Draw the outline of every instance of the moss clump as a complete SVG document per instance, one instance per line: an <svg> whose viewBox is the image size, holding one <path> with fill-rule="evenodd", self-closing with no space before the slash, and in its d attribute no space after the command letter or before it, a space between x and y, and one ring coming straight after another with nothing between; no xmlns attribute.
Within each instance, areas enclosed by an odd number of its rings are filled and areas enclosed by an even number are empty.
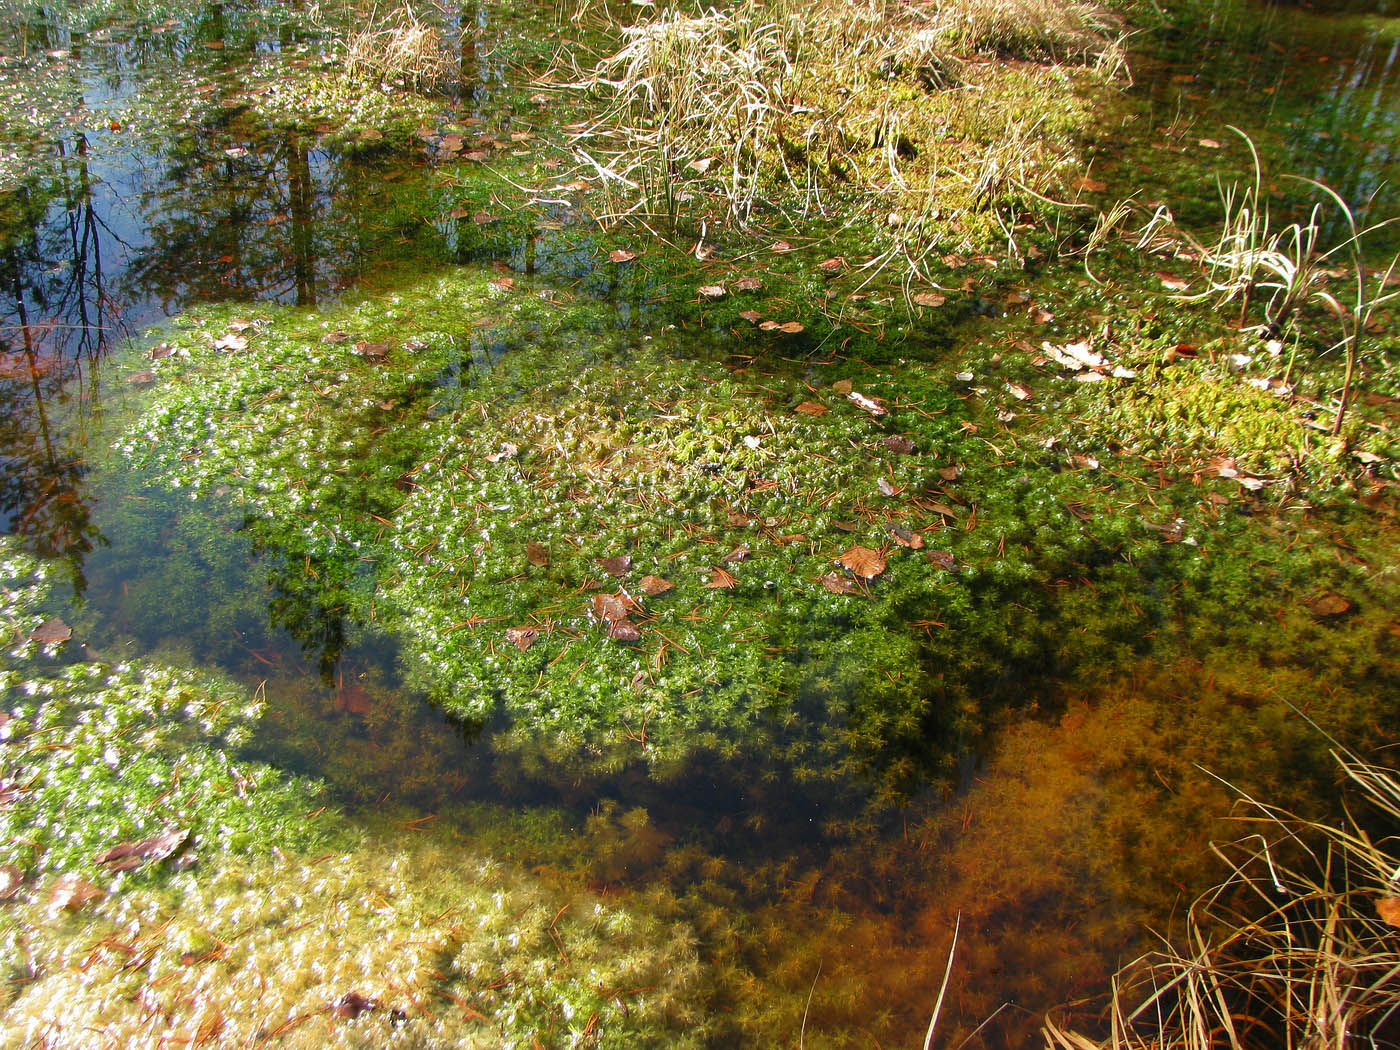
<svg viewBox="0 0 1400 1050"><path fill-rule="evenodd" d="M115 874L96 859L110 847L178 829L189 830L189 860L229 852L255 856L277 848L310 848L328 836L328 828L306 815L320 804L315 783L287 779L239 755L263 706L242 687L213 676L142 662L69 662L61 658L75 642L42 644L30 638L42 623L49 571L5 541L0 546L0 592L6 631L15 639L0 670L0 710L3 714L0 774L7 798L0 810L0 862L14 865L27 881L67 872L115 886L142 874Z"/></svg>

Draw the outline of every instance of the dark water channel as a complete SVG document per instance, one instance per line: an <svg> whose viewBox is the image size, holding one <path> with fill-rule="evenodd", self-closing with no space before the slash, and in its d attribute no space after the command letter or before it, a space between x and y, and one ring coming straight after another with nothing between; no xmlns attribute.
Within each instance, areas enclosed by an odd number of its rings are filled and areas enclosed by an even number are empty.
<svg viewBox="0 0 1400 1050"><path fill-rule="evenodd" d="M0 188L0 526L71 568L71 617L103 655L149 651L181 655L183 639L220 633L221 643L184 656L211 659L248 681L301 679L307 712L273 711L269 725L306 736L339 724L347 738L322 742L335 759L316 769L312 748L267 742L266 753L331 779L348 803L371 804L391 796L428 814L449 803L501 795L479 727L456 725L427 705L403 698L408 719L377 737L352 719L365 689L393 690L395 659L389 642L284 588L277 553L256 551L231 520L209 520L207 548L192 548L172 524L189 509L115 472L99 449L141 388L131 378L151 327L202 303L264 300L322 306L411 266L478 265L587 277L572 249L551 260L549 237L466 242L455 223L440 219L434 158L419 145L340 136L334 127L261 125L234 98L197 123L133 114L131 105L158 86L178 94L189 69L224 65L235 77L251 56L315 59L316 35L294 19L283 23L237 4L208 4L191 17L153 25L117 22L85 35L65 30L62 16L33 15L0 34L1 62L29 70L83 119L53 135L6 127L3 149L14 156ZM1395 213L1400 173L1400 23L1385 2L1372 6L1278 7L1244 17L1224 3L1178 31L1181 57L1140 56L1121 125L1095 144L1104 170L1145 195L1180 201L1180 216L1208 221L1215 196L1208 139L1237 150L1223 124L1235 123L1254 135L1273 168L1326 181L1358 209L1373 198L1375 214ZM526 784L506 791L519 802L562 804L581 821L605 802L647 807L668 840L705 826L705 846L755 858L820 848L808 831L833 813L818 792L757 791L697 775L661 789L639 777L565 795ZM495 115L494 88L509 75L479 43L463 48L461 80L436 104L441 123ZM487 10L469 7L453 16L492 35ZM618 302L619 325L637 324L638 303Z"/></svg>

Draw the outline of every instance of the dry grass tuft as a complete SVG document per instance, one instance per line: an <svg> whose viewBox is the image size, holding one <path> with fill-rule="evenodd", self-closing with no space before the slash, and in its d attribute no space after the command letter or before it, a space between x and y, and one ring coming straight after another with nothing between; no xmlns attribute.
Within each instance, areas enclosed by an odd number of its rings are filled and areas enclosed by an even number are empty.
<svg viewBox="0 0 1400 1050"><path fill-rule="evenodd" d="M1258 832L1215 850L1231 870L1223 882L1193 903L1180 941L1135 961L1117 976L1106 1021L1109 1035L1093 1038L1046 1021L1044 1032L1049 1050L1210 1050L1214 1048L1271 1047L1301 1050L1394 1045L1400 1019L1400 860L1392 832L1400 829L1400 773L1348 757L1338 758L1343 772L1373 810L1366 823L1350 816L1341 827L1306 821L1250 799ZM1372 818L1378 815L1386 836L1373 839Z"/></svg>
<svg viewBox="0 0 1400 1050"><path fill-rule="evenodd" d="M346 72L352 75L389 82L401 83L415 90L430 90L447 77L452 68L452 59L445 49L442 35L437 29L420 19L411 4L406 0L401 6L384 15L373 9L364 25L348 37L345 64Z"/></svg>

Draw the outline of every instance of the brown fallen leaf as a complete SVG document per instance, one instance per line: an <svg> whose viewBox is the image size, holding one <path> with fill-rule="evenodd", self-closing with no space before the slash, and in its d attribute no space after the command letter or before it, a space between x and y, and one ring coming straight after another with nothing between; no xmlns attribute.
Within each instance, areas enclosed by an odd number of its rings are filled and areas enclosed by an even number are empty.
<svg viewBox="0 0 1400 1050"><path fill-rule="evenodd" d="M1075 187L1086 192L1101 193L1107 191L1107 185L1103 182L1084 176L1075 183Z"/></svg>
<svg viewBox="0 0 1400 1050"><path fill-rule="evenodd" d="M124 376L124 381L134 385L142 385L154 382L156 377L154 371L149 369L145 369L130 373Z"/></svg>
<svg viewBox="0 0 1400 1050"><path fill-rule="evenodd" d="M71 628L60 619L55 617L45 621L28 636L30 640L43 645L57 644L69 640L72 636Z"/></svg>
<svg viewBox="0 0 1400 1050"><path fill-rule="evenodd" d="M628 555L620 555L604 559L597 559L597 563L607 572L614 577L623 577L630 569L633 559Z"/></svg>
<svg viewBox="0 0 1400 1050"><path fill-rule="evenodd" d="M1029 398L1033 395L1033 391L1028 387L1023 384L1008 382L1006 385L1008 391L1018 400L1025 400Z"/></svg>
<svg viewBox="0 0 1400 1050"><path fill-rule="evenodd" d="M537 628L525 626L507 628L505 633L507 641L514 645L524 653L538 640L539 632Z"/></svg>
<svg viewBox="0 0 1400 1050"><path fill-rule="evenodd" d="M1340 615L1352 608L1352 602L1343 596L1334 592L1329 591L1306 600L1303 604L1317 617L1331 617Z"/></svg>
<svg viewBox="0 0 1400 1050"><path fill-rule="evenodd" d="M829 411L828 407L820 402L808 400L801 403L796 406L794 411L806 415L814 417L819 417L825 414Z"/></svg>
<svg viewBox="0 0 1400 1050"><path fill-rule="evenodd" d="M658 596L672 589L675 585L670 581L656 575L646 575L639 581L639 586L643 593L650 597Z"/></svg>
<svg viewBox="0 0 1400 1050"><path fill-rule="evenodd" d="M609 253L609 260L615 263L624 263L629 262L637 258L637 253L622 249L615 249Z"/></svg>
<svg viewBox="0 0 1400 1050"><path fill-rule="evenodd" d="M72 911L78 910L89 904L106 896L106 892L99 887L75 874L65 874L57 879L50 892L50 902L52 906Z"/></svg>
<svg viewBox="0 0 1400 1050"><path fill-rule="evenodd" d="M529 564L538 567L547 567L550 563L550 556L548 550L543 544L533 540L527 542L526 557Z"/></svg>
<svg viewBox="0 0 1400 1050"><path fill-rule="evenodd" d="M488 284L493 288L499 291L508 291L514 288L516 280L512 277L502 277L491 281Z"/></svg>
<svg viewBox="0 0 1400 1050"><path fill-rule="evenodd" d="M878 551L862 546L855 546L838 557L835 561L860 578L871 579L885 571L887 564L885 559Z"/></svg>
<svg viewBox="0 0 1400 1050"><path fill-rule="evenodd" d="M956 465L939 468L938 473L941 479L945 481L952 481L957 479L960 475L961 471Z"/></svg>
<svg viewBox="0 0 1400 1050"><path fill-rule="evenodd" d="M794 250L791 244L782 240L777 240L770 247L770 251L777 253L785 253Z"/></svg>
<svg viewBox="0 0 1400 1050"><path fill-rule="evenodd" d="M626 619L632 610L637 608L636 603L620 594L595 594L592 599L592 608L597 617L607 623L611 623Z"/></svg>
<svg viewBox="0 0 1400 1050"><path fill-rule="evenodd" d="M881 444L890 451L902 455L914 454L916 448L915 443L908 438L901 435L890 435L881 439Z"/></svg>
<svg viewBox="0 0 1400 1050"><path fill-rule="evenodd" d="M877 480L877 488L881 494L887 497L893 497L899 494L900 491L888 478L882 477Z"/></svg>
<svg viewBox="0 0 1400 1050"><path fill-rule="evenodd" d="M832 383L832 390L842 395L849 395L853 388L853 381L849 378L843 378Z"/></svg>
<svg viewBox="0 0 1400 1050"><path fill-rule="evenodd" d="M903 527L890 524L887 528L888 535L899 545L916 550L923 549L924 545L923 537L919 534Z"/></svg>
<svg viewBox="0 0 1400 1050"><path fill-rule="evenodd" d="M1190 282L1186 279L1174 274L1168 272L1160 271L1156 273L1156 275L1165 289L1173 291L1184 291L1188 290L1190 286Z"/></svg>
<svg viewBox="0 0 1400 1050"><path fill-rule="evenodd" d="M723 285L706 285L698 287L697 292L701 297L712 300L718 300L728 296L728 291Z"/></svg>
<svg viewBox="0 0 1400 1050"><path fill-rule="evenodd" d="M616 641L629 642L635 642L640 640L641 632L630 620L625 617L619 620L609 622L608 629L608 636Z"/></svg>
<svg viewBox="0 0 1400 1050"><path fill-rule="evenodd" d="M755 325L759 325L763 320L762 316L759 312L752 310L747 310L740 313L739 316L744 319Z"/></svg>
<svg viewBox="0 0 1400 1050"><path fill-rule="evenodd" d="M848 264L844 257L832 257L818 263L817 266L824 274L831 275L839 274L847 268Z"/></svg>
<svg viewBox="0 0 1400 1050"><path fill-rule="evenodd" d="M337 1019L352 1020L357 1018L363 1013L377 1009L379 1005L378 1001L352 991L344 995L331 1005L331 1012Z"/></svg>
<svg viewBox="0 0 1400 1050"><path fill-rule="evenodd" d="M190 835L190 828L170 830L142 840L119 844L97 855L94 860L115 872L131 870L144 864L159 861L171 856L188 842Z"/></svg>
<svg viewBox="0 0 1400 1050"><path fill-rule="evenodd" d="M883 403L876 399L853 390L847 394L848 399L872 415L878 417L885 415L887 411Z"/></svg>
<svg viewBox="0 0 1400 1050"><path fill-rule="evenodd" d="M750 276L745 276L734 281L734 287L736 291L744 292L757 291L762 289L763 283L761 279Z"/></svg>
<svg viewBox="0 0 1400 1050"><path fill-rule="evenodd" d="M1392 897L1384 897L1377 901L1376 906L1377 912L1382 921L1393 927L1400 928L1400 898Z"/></svg>
<svg viewBox="0 0 1400 1050"><path fill-rule="evenodd" d="M801 323L794 321L789 321L777 325L777 329L786 334L798 334L804 331L804 327Z"/></svg>
<svg viewBox="0 0 1400 1050"><path fill-rule="evenodd" d="M363 340L355 343L355 352L368 359L382 359L387 357L392 345L386 341L367 341Z"/></svg>
<svg viewBox="0 0 1400 1050"><path fill-rule="evenodd" d="M249 343L247 338L239 334L229 333L216 340L212 345L215 350L231 352L240 352L248 349Z"/></svg>
<svg viewBox="0 0 1400 1050"><path fill-rule="evenodd" d="M848 594L859 593L860 587L846 577L836 573L830 572L819 577L818 582L829 592L837 594Z"/></svg>
<svg viewBox="0 0 1400 1050"><path fill-rule="evenodd" d="M919 292L911 296L912 301L917 305L932 308L943 306L946 302L946 297L935 292Z"/></svg>
<svg viewBox="0 0 1400 1050"><path fill-rule="evenodd" d="M930 563L944 570L951 571L956 567L956 561L954 557L951 553L945 551L929 549L925 551L925 555Z"/></svg>
<svg viewBox="0 0 1400 1050"><path fill-rule="evenodd" d="M342 330L336 330L325 333L321 339L321 343L332 344L348 341L351 338L349 333Z"/></svg>
<svg viewBox="0 0 1400 1050"><path fill-rule="evenodd" d="M720 560L725 564L731 564L747 560L751 555L751 549L746 545L740 545L732 550Z"/></svg>
<svg viewBox="0 0 1400 1050"><path fill-rule="evenodd" d="M705 586L708 588L731 589L737 586L737 578L721 567L712 567L710 579Z"/></svg>

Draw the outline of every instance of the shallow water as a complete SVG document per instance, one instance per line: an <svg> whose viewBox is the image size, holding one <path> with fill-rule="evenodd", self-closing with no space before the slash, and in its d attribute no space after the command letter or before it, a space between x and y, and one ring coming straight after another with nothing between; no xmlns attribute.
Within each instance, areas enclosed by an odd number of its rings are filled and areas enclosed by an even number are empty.
<svg viewBox="0 0 1400 1050"><path fill-rule="evenodd" d="M8 132L28 161L3 190L0 233L0 395L6 468L0 500L0 527L71 566L72 618L104 657L149 652L213 661L250 682L279 681L291 703L271 711L257 752L298 771L327 777L350 806L371 806L390 797L427 816L454 805L504 798L513 805L551 805L621 836L613 811L646 807L652 836L598 880L641 879L660 864L654 842L678 840L752 869L824 863L841 848L821 827L860 820L864 784L835 799L825 785L744 781L744 769L719 764L659 785L634 770L572 788L504 769L486 744L503 724L463 725L401 687L395 646L373 628L305 597L294 585L301 568L278 551L257 551L235 516L213 516L119 473L97 451L144 393L137 367L149 328L201 304L263 300L325 308L344 296L394 286L407 268L481 267L533 278L552 295L591 295L613 306L609 329L659 329L667 316L643 288L619 289L586 250L554 228L584 221L566 205L546 204L532 229L492 229L466 215L442 215L440 168L429 146L339 136L333 127L265 127L233 96L192 122L130 119L132 100L183 70L237 69L246 54L315 56L315 35L232 5L210 4L199 16L154 29L115 25L83 36L37 19L5 43L12 63L38 60L83 124L51 137ZM1210 215L1217 152L1238 175L1242 153L1224 126L1235 122L1257 139L1272 171L1308 175L1334 186L1355 207L1374 197L1376 214L1394 213L1400 162L1400 28L1382 6L1333 14L1277 8L1257 22L1222 6L1181 41L1186 60L1143 57L1125 105L1126 119L1097 145L1115 184L1178 200L1183 218ZM491 8L469 7L456 18L483 31L483 42L462 48L461 84L435 103L441 125L542 128L550 118L502 103L513 68L502 55L518 26L493 22ZM908 869L871 875L866 856L854 889L826 890L854 913L877 917L932 945L946 915L930 903L922 915L901 916ZM981 1005L1004 967L1048 966L1056 941L1025 946L989 937L977 963L988 976L974 1001ZM509 349L483 335L464 349L461 366L440 378L444 402ZM923 859L924 843L911 844L907 816L884 814L872 848ZM1022 800L1027 825L1045 817L1034 808L1036 785L997 784L993 801ZM669 335L677 354L724 358L711 335ZM948 849L960 865L996 867L995 853L981 839ZM960 790L971 786L980 761L969 741L958 759ZM1041 902L1031 886L1026 903L1006 906L1034 932ZM1132 169L1154 150L1172 156L1165 175ZM365 707L393 696L394 719L364 719ZM1108 891L1097 920L1111 929L1121 918ZM1034 852L1033 836L1020 825L1006 836ZM880 960L846 960L846 967L879 972ZM932 790L910 813L939 809ZM996 957L1023 948L1032 964ZM201 530L215 541L191 547Z"/></svg>

